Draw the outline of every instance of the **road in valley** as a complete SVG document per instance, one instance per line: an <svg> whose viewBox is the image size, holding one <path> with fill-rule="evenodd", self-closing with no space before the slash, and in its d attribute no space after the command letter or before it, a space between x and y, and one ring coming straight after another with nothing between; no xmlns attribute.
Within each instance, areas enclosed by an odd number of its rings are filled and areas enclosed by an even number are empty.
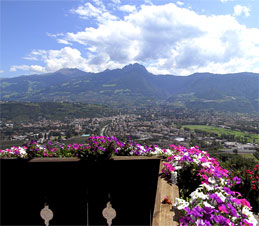
<svg viewBox="0 0 259 226"><path fill-rule="evenodd" d="M106 130L109 124L106 125L102 128L100 132L100 136L106 136Z"/></svg>

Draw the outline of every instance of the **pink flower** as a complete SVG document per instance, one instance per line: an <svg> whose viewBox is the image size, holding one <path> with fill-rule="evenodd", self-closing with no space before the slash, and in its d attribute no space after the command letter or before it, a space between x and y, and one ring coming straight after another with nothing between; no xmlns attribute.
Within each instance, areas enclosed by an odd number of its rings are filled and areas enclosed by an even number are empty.
<svg viewBox="0 0 259 226"><path fill-rule="evenodd" d="M218 208L221 212L228 213L228 212L225 205L220 205Z"/></svg>
<svg viewBox="0 0 259 226"><path fill-rule="evenodd" d="M253 224L248 222L245 220L243 222L244 224L242 225L247 226L253 226Z"/></svg>
<svg viewBox="0 0 259 226"><path fill-rule="evenodd" d="M246 206L251 209L252 209L249 202L245 199L235 199L234 202L238 204L241 204L242 206Z"/></svg>

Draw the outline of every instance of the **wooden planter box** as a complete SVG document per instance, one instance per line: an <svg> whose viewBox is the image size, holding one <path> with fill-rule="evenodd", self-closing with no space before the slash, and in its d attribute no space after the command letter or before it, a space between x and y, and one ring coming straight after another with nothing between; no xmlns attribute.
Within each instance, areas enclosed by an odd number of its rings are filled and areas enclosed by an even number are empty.
<svg viewBox="0 0 259 226"><path fill-rule="evenodd" d="M170 184L161 177L162 159L155 157L131 157L117 156L113 160L98 162L91 162L74 158L37 158L29 160L17 159L1 159L1 225L44 225L44 221L40 216L40 212L44 207L44 203L48 204L54 215L53 219L48 223L51 225L107 225L106 219L102 216L102 212L109 200L116 212L116 217L112 220L112 225L178 225L172 206L168 204L162 204L162 200L166 195L173 203L179 195L178 186Z"/></svg>

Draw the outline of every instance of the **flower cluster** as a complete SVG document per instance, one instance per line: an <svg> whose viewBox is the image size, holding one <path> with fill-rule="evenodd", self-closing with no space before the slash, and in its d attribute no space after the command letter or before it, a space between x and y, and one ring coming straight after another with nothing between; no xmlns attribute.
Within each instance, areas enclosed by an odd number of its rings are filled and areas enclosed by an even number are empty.
<svg viewBox="0 0 259 226"><path fill-rule="evenodd" d="M87 144L75 144L61 145L57 147L51 143L44 145L40 145L33 141L21 147L13 147L10 149L0 150L0 157L32 158L35 157L74 157L85 158L89 160L102 159L108 159L112 157L121 155L126 156L151 156L153 155L167 157L167 162L164 163L163 174L173 182L178 184L180 188L181 198L177 199L174 205L182 212L182 216L180 220L180 225L232 225L244 225L248 226L252 225L256 225L256 221L251 211L251 207L248 201L242 197L240 193L232 191L231 188L240 184L241 182L240 178L236 176L231 178L229 172L221 167L215 158L211 158L207 152L199 150L198 146L187 149L181 146L170 145L168 149L162 149L155 145L149 146L143 146L130 140L126 143L118 141L116 137L106 137L102 136L98 137L90 137ZM255 179L256 183L251 182L253 187L258 186L258 178L253 170L245 173ZM185 178L192 182L190 190L190 183L186 183ZM258 171L259 166L256 166L254 170Z"/></svg>
<svg viewBox="0 0 259 226"><path fill-rule="evenodd" d="M250 182L251 188L253 190L258 190L259 188L259 166L258 164L252 169L254 170L245 170L245 175L246 179Z"/></svg>
<svg viewBox="0 0 259 226"><path fill-rule="evenodd" d="M167 175L170 173L178 171L179 180L184 172L183 170L188 168L191 169L190 176L199 177L201 184L193 191L188 192L188 196L185 194L181 194L181 198L177 199L175 205L178 209L182 211L183 216L180 220L180 225L197 225L201 226L220 225L252 225L256 225L257 222L252 213L250 204L246 199L242 199L240 193L232 191L231 187L241 183L240 178L236 177L231 178L228 171L221 168L217 160L210 157L208 153L200 150L196 147L188 149L180 146L170 145L171 150L173 153L168 159L168 163L164 163L164 170Z"/></svg>
<svg viewBox="0 0 259 226"><path fill-rule="evenodd" d="M134 142L130 140L125 143L120 141L115 137L93 136L89 138L89 139L87 144L72 144L56 146L50 142L44 145L39 145L36 141L32 141L19 147L13 147L10 149L0 150L0 156L1 158L5 157L22 158L47 157L74 157L85 158L89 159L94 157L96 159L103 156L103 157L110 158L117 155L119 156L123 155L124 156L139 156L137 155L146 156L157 155L162 156L166 156L170 155L165 149L161 149L155 145L151 146L143 146Z"/></svg>
<svg viewBox="0 0 259 226"><path fill-rule="evenodd" d="M248 169L234 172L234 175L238 175L242 180L240 184L235 186L234 189L238 191L246 197L250 202L253 207L253 209L256 213L257 212L259 211L259 204L258 206L259 200L259 166L258 164L253 167L251 166L250 170Z"/></svg>
<svg viewBox="0 0 259 226"><path fill-rule="evenodd" d="M189 202L181 199L177 199L176 205L178 209L183 210L184 216L180 220L180 225L202 225L206 226L217 225L232 225L230 226L239 225L247 225L252 226L257 224L257 222L253 215L251 211L251 207L249 203L246 199L240 199L241 195L237 192L231 191L229 187L212 186L205 183L199 186L190 196L191 198Z"/></svg>
<svg viewBox="0 0 259 226"><path fill-rule="evenodd" d="M15 157L25 158L27 157L26 146L20 147L13 147L15 146L11 147L10 149L0 150L0 157L8 157L6 158Z"/></svg>

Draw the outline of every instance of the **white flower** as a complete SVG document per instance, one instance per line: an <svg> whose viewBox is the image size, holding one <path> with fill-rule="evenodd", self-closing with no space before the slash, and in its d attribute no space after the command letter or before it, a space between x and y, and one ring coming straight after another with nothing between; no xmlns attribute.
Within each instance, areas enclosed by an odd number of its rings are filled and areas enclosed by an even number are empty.
<svg viewBox="0 0 259 226"><path fill-rule="evenodd" d="M175 166L175 170L183 169L182 168L182 166Z"/></svg>
<svg viewBox="0 0 259 226"><path fill-rule="evenodd" d="M24 148L20 148L20 150L19 150L22 155L26 155L27 154Z"/></svg>
<svg viewBox="0 0 259 226"><path fill-rule="evenodd" d="M205 195L202 191L198 191L202 189L203 188L198 189L200 188L197 189L193 192L190 194L191 198L191 201L195 201L194 200L199 198L203 200L206 200L208 197L208 195Z"/></svg>
<svg viewBox="0 0 259 226"><path fill-rule="evenodd" d="M199 164L199 163L198 159L194 158L193 157L193 161L195 164Z"/></svg>
<svg viewBox="0 0 259 226"><path fill-rule="evenodd" d="M215 178L213 177L209 177L208 182L212 183L210 184L215 184L216 182Z"/></svg>
<svg viewBox="0 0 259 226"><path fill-rule="evenodd" d="M237 219L239 218L235 217L232 217L231 220L233 222Z"/></svg>
<svg viewBox="0 0 259 226"><path fill-rule="evenodd" d="M200 157L195 155L191 157L193 157L193 162L197 165L200 163L199 158Z"/></svg>
<svg viewBox="0 0 259 226"><path fill-rule="evenodd" d="M210 168L211 164L208 162L204 163L201 164L203 168Z"/></svg>
<svg viewBox="0 0 259 226"><path fill-rule="evenodd" d="M172 155L172 151L169 149L162 149L158 147L155 147L155 151L150 153L154 155L171 156Z"/></svg>
<svg viewBox="0 0 259 226"><path fill-rule="evenodd" d="M223 186L225 186L227 183L225 179L221 178L219 178L220 180L220 184Z"/></svg>
<svg viewBox="0 0 259 226"><path fill-rule="evenodd" d="M247 206L244 206L242 209L242 214L243 214L247 215L248 219L247 220L248 222L254 225L257 225L257 221L254 216L253 214Z"/></svg>
<svg viewBox="0 0 259 226"><path fill-rule="evenodd" d="M37 144L36 146L41 150L46 149L44 147Z"/></svg>
<svg viewBox="0 0 259 226"><path fill-rule="evenodd" d="M252 217L252 214L247 206L244 206L242 209L242 214L244 214L250 217L251 215Z"/></svg>
<svg viewBox="0 0 259 226"><path fill-rule="evenodd" d="M135 153L134 149L133 151L132 149L130 152L130 155L134 155Z"/></svg>
<svg viewBox="0 0 259 226"><path fill-rule="evenodd" d="M253 215L252 213L248 218L248 220L247 221L252 224L254 225L258 225L256 224L258 223L256 219Z"/></svg>
<svg viewBox="0 0 259 226"><path fill-rule="evenodd" d="M166 153L170 155L173 155L173 151L169 149L166 149Z"/></svg>
<svg viewBox="0 0 259 226"><path fill-rule="evenodd" d="M216 208L208 203L208 202L204 201L203 204L207 207L214 208Z"/></svg>
<svg viewBox="0 0 259 226"><path fill-rule="evenodd" d="M190 204L188 202L183 199L177 198L176 199L176 203L172 206L176 206L177 208L177 209L181 210L188 206Z"/></svg>
<svg viewBox="0 0 259 226"><path fill-rule="evenodd" d="M204 187L209 191L216 189L212 186L205 183L200 185L202 187Z"/></svg>
<svg viewBox="0 0 259 226"><path fill-rule="evenodd" d="M178 161L183 157L179 156L176 156L174 159L174 160Z"/></svg>
<svg viewBox="0 0 259 226"><path fill-rule="evenodd" d="M151 154L158 155L164 154L162 153L162 149L157 147L155 147L155 151L153 152L151 152Z"/></svg>
<svg viewBox="0 0 259 226"><path fill-rule="evenodd" d="M196 157L199 159L203 157L199 152L199 155Z"/></svg>
<svg viewBox="0 0 259 226"><path fill-rule="evenodd" d="M216 192L215 195L216 193L223 202L224 202L226 198L222 193Z"/></svg>
<svg viewBox="0 0 259 226"><path fill-rule="evenodd" d="M11 150L10 154L11 152L13 154L18 151L20 153L21 157L26 157L27 155L27 154L24 148L22 147L11 147L10 151ZM6 150L5 152L7 152Z"/></svg>

